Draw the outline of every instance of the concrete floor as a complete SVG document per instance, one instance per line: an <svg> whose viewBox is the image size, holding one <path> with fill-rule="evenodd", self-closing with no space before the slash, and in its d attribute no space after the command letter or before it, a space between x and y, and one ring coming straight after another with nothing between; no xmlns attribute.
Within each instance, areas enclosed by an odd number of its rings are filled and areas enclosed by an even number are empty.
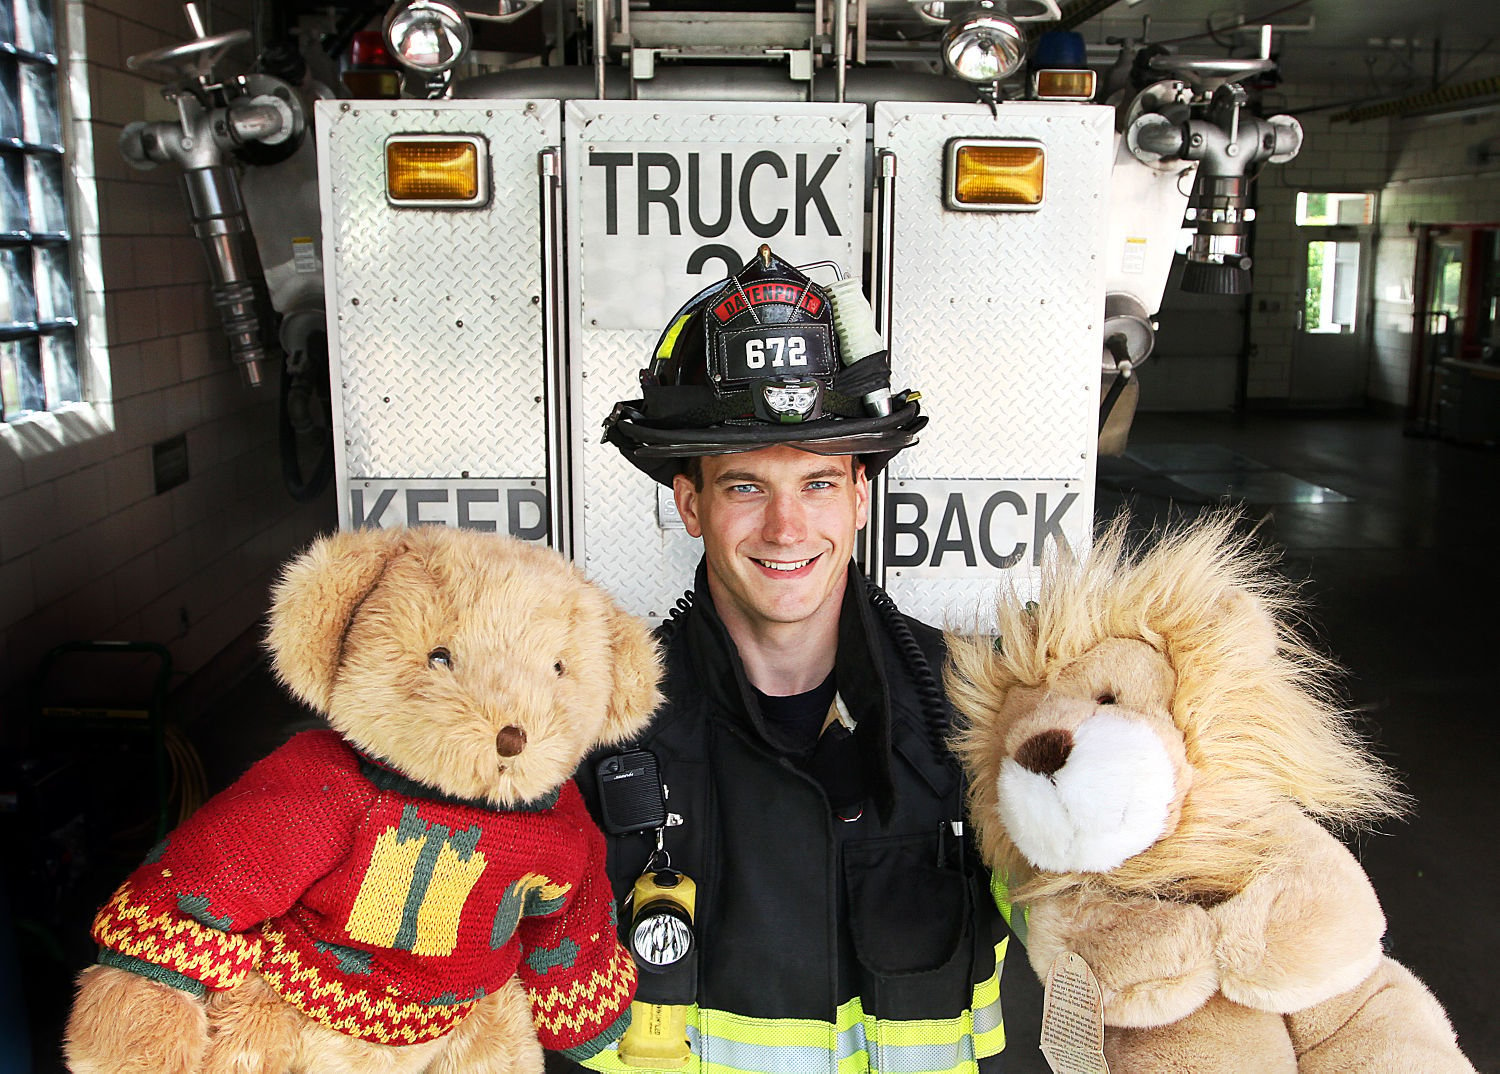
<svg viewBox="0 0 1500 1074"><path fill-rule="evenodd" d="M1389 950L1425 980L1449 1011L1463 1046L1480 1071L1500 1071L1500 1019L1493 1015L1500 936L1494 905L1500 882L1495 850L1500 800L1479 792L1495 783L1499 751L1489 670L1500 666L1500 574L1495 565L1500 518L1492 503L1500 489L1500 453L1403 436L1398 422L1362 416L1199 416L1140 414L1127 457L1101 460L1097 514L1103 518L1128 502L1141 520L1216 504L1225 492L1244 501L1270 541L1284 549L1284 570L1305 582L1314 607L1313 625L1324 644L1351 672L1346 687L1381 752L1399 771L1418 805L1410 818L1360 840L1356 850L1374 880L1389 919ZM214 790L309 720L258 670L220 698L191 730ZM55 1041L71 973L90 956L74 935L37 972L23 960L40 949L22 943L23 972L32 1006L34 1071L56 1072ZM1016 1027L1012 1071L1047 1070ZM106 893L120 876L92 876L87 886Z"/></svg>
<svg viewBox="0 0 1500 1074"><path fill-rule="evenodd" d="M1345 687L1382 756L1396 768L1417 805L1409 817L1359 841L1355 849L1374 882L1388 918L1387 950L1421 977L1447 1008L1467 1055L1481 1071L1500 1071L1500 1019L1495 1016L1500 930L1493 908L1500 880L1496 833L1500 830L1500 797L1490 797L1500 756L1495 687L1487 677L1500 663L1500 568L1500 515L1492 504L1500 485L1500 452L1402 436L1399 422L1365 417L1258 416L1243 421L1220 416L1140 415L1125 458L1101 460L1097 515L1128 501L1138 515L1161 515L1169 505L1192 511L1218 499L1191 472L1212 473L1222 488L1250 488L1261 501L1246 504L1252 517L1265 517L1267 539L1284 550L1283 567L1289 577L1305 579L1315 634L1350 673ZM1310 490L1245 479L1254 468L1224 470L1219 457L1194 461L1162 445L1215 445L1275 471L1339 493L1317 502L1275 502ZM1162 466L1174 460L1189 471L1162 480Z"/></svg>

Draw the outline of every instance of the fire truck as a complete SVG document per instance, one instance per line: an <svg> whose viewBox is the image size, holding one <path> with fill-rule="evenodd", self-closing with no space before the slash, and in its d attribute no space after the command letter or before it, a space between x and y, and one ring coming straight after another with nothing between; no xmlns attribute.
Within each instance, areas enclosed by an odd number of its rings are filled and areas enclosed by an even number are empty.
<svg viewBox="0 0 1500 1074"><path fill-rule="evenodd" d="M933 621L969 622L1001 575L1028 584L1048 543L1088 544L1102 424L1117 448L1136 368L1151 352L1155 322L1185 219L1193 231L1183 285L1227 294L1249 289L1247 186L1261 168L1295 156L1302 132L1292 117L1255 115L1245 86L1270 60L1199 60L1158 50L1126 51L1106 86L1054 0L773 0L718 6L658 0L487 0L400 0L383 19L383 38L346 81L386 96L334 97L268 72L219 77L245 33L209 35L195 19L193 40L129 61L160 76L176 116L128 126L121 149L138 166L179 165L195 225L215 268L215 291L234 359L255 384L274 354L287 356L281 387L306 432L326 391L341 526L448 523L552 544L643 616L666 616L699 557L664 491L599 440L614 401L632 397L659 333L683 300L739 269L762 243L824 284L857 276L893 368L892 386L918 389L932 424L877 480L861 564L908 612ZM556 63L512 62L473 75L472 55L508 55L530 33ZM311 356L326 329L327 384Z"/></svg>

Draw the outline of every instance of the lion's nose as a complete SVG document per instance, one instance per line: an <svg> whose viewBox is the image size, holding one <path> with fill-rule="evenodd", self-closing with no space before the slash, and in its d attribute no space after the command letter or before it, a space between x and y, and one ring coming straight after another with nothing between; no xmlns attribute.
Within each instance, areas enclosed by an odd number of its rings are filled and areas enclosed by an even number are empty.
<svg viewBox="0 0 1500 1074"><path fill-rule="evenodd" d="M514 726L508 726L501 729L496 736L496 751L502 757L513 757L521 753L525 749L527 738L526 733L521 728Z"/></svg>
<svg viewBox="0 0 1500 1074"><path fill-rule="evenodd" d="M1073 736L1068 730L1052 729L1033 736L1026 740L1015 753L1015 761L1028 771L1047 776L1053 775L1065 765L1074 744Z"/></svg>

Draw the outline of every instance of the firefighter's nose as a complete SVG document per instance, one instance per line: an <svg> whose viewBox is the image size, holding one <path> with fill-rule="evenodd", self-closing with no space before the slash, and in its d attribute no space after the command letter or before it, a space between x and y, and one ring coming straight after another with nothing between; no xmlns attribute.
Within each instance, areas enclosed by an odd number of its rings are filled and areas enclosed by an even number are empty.
<svg viewBox="0 0 1500 1074"><path fill-rule="evenodd" d="M513 757L519 754L524 750L527 739L525 731L513 725L502 728L496 735L496 750L500 757Z"/></svg>
<svg viewBox="0 0 1500 1074"><path fill-rule="evenodd" d="M794 544L804 539L806 531L805 509L795 496L781 495L773 495L766 509L764 536L769 540L776 543Z"/></svg>
<svg viewBox="0 0 1500 1074"><path fill-rule="evenodd" d="M1015 753L1015 761L1029 771L1050 777L1065 765L1074 745L1073 736L1069 731L1061 729L1051 729L1028 738Z"/></svg>

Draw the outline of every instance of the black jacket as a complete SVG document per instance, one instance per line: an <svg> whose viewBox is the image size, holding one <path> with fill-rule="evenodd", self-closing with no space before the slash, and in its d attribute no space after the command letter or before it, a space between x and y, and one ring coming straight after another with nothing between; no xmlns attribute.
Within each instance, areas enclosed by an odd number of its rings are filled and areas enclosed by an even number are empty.
<svg viewBox="0 0 1500 1074"><path fill-rule="evenodd" d="M898 1054L891 1024L924 1021L923 1046L952 1059L933 1064L928 1054L915 1069L973 1070L976 1047L984 1074L999 1070L997 1018L999 961L1008 933L988 891L988 873L977 865L955 823L963 821L963 789L958 768L943 744L948 712L938 681L944 656L940 632L902 615L851 566L841 617L836 672L838 690L857 724L849 763L858 764L868 797L862 817L849 823L836 818L820 784L800 761L775 747L759 712L738 654L712 603L701 564L692 606L659 630L666 654L665 704L636 745L655 754L668 795L667 810L683 819L663 833L671 865L697 882L696 973L664 977L642 971L638 1001L698 1005L694 1056L744 1069L814 1069L806 1052L795 1058L777 1051L785 1040L806 1041L807 1023L828 1025L829 1066L864 1049L874 1070L900 1070L918 1057ZM609 872L625 929L631 921L625 899L655 848L655 833L609 835ZM579 784L597 820L600 816L593 760L580 771ZM899 1039L910 1046L914 1028L900 1025ZM612 1051L588 1066L611 1069ZM722 1040L716 1019L732 1015ZM781 1020L795 1020L801 1030L785 1031Z"/></svg>

